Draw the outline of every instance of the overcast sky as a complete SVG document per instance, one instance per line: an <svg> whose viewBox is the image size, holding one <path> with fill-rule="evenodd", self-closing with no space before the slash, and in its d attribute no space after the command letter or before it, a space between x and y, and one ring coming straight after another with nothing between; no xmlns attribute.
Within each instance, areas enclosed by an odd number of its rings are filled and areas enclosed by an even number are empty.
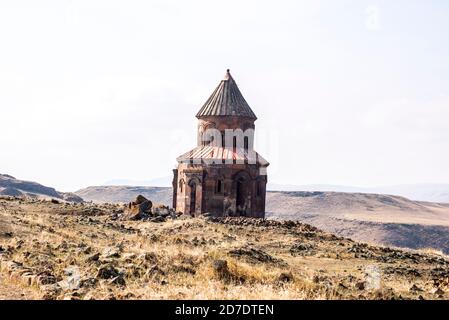
<svg viewBox="0 0 449 320"><path fill-rule="evenodd" d="M43 1L0 1L0 172L69 191L115 179L147 180L171 175L176 157L196 146L196 113L229 68L246 99L260 120L256 121L256 148L270 163L268 181L285 184L333 184L367 186L431 182L449 183L449 1L394 0L376 1L353 0L291 1L190 1Z"/></svg>

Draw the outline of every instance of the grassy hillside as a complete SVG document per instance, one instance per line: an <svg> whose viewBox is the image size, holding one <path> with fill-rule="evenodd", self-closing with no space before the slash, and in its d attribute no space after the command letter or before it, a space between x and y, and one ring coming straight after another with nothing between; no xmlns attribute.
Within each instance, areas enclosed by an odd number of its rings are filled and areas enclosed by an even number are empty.
<svg viewBox="0 0 449 320"><path fill-rule="evenodd" d="M209 220L201 218L171 219L163 223L115 220L120 207L113 205L75 204L59 204L43 201L0 198L0 296L5 298L88 299L329 299L447 299L449 262L443 256L433 253L404 251L362 244L321 231L316 228L302 223L239 219L223 219Z"/></svg>

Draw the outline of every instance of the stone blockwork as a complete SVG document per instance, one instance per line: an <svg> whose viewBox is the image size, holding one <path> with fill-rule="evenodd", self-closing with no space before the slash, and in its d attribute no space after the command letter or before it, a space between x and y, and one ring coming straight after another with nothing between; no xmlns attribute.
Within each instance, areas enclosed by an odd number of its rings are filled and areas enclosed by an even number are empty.
<svg viewBox="0 0 449 320"><path fill-rule="evenodd" d="M225 77L197 115L198 121L198 147L177 158L178 162L178 168L174 170L173 185L173 206L176 210L185 214L200 215L205 213L215 216L242 216L264 218L267 177L266 172L269 163L254 151L254 133L256 117L244 99L228 70Z"/></svg>

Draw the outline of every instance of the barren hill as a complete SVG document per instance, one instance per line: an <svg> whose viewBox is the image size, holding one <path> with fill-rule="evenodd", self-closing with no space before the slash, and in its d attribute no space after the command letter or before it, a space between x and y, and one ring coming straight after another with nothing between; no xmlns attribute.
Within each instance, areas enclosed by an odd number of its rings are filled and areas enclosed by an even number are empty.
<svg viewBox="0 0 449 320"><path fill-rule="evenodd" d="M403 223L429 225L436 225L449 226L449 204L442 204L426 202L413 201L403 197L397 196L376 194L354 193L324 192L269 192L267 196L267 211L273 213L275 217L290 218L300 215L316 215L329 216L349 220L357 220L386 223Z"/></svg>
<svg viewBox="0 0 449 320"><path fill-rule="evenodd" d="M0 196L0 298L89 299L423 299L448 299L449 262L446 257L435 253L409 251L366 245L333 235L303 223L237 218L213 219L170 216L163 222L116 220L120 205L81 203L56 203L33 199L18 199Z"/></svg>
<svg viewBox="0 0 449 320"><path fill-rule="evenodd" d="M312 185L283 185L269 182L267 187L269 191L313 191L332 192L382 194L401 196L416 201L424 201L442 203L449 203L449 184L412 184L371 187L341 186L343 185L322 185L318 184Z"/></svg>
<svg viewBox="0 0 449 320"><path fill-rule="evenodd" d="M360 241L411 248L433 248L449 253L449 205L434 203L413 201L399 196L356 193L319 192L269 192L267 196L267 217L280 220L291 219L306 222L328 231Z"/></svg>
<svg viewBox="0 0 449 320"><path fill-rule="evenodd" d="M93 186L74 192L86 201L92 201L98 203L126 203L140 195L142 195L154 202L167 205L172 205L172 188L156 187L132 186Z"/></svg>
<svg viewBox="0 0 449 320"><path fill-rule="evenodd" d="M19 180L12 176L4 174L0 174L0 195L8 196L21 197L44 198L50 198L63 200L71 202L80 202L84 200L72 193L65 193L56 191L54 188L44 186L38 183L29 181Z"/></svg>

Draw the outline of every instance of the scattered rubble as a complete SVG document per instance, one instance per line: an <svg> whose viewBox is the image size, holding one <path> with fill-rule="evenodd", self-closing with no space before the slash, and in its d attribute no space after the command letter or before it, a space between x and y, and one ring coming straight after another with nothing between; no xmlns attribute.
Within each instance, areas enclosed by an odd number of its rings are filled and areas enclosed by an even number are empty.
<svg viewBox="0 0 449 320"><path fill-rule="evenodd" d="M119 258L123 249L122 248L121 246L118 246L114 247L106 247L103 251L101 255L101 259Z"/></svg>
<svg viewBox="0 0 449 320"><path fill-rule="evenodd" d="M367 289L367 285L366 281L359 281L361 282L357 282L355 285L355 287L359 290L365 290L366 287Z"/></svg>
<svg viewBox="0 0 449 320"><path fill-rule="evenodd" d="M241 257L252 263L261 263L259 262L265 263L280 264L285 265L285 262L280 259L275 258L263 251L258 249L252 248L240 248L232 250L231 250L227 253L231 256L236 257Z"/></svg>
<svg viewBox="0 0 449 320"><path fill-rule="evenodd" d="M286 283L294 281L294 277L292 273L291 272L285 273L287 272L284 272L280 274L277 280L278 280L278 282Z"/></svg>
<svg viewBox="0 0 449 320"><path fill-rule="evenodd" d="M413 284L413 285L410 289L411 292L423 292L424 290L419 287L415 284Z"/></svg>
<svg viewBox="0 0 449 320"><path fill-rule="evenodd" d="M125 206L123 214L117 217L121 220L135 220L148 221L152 222L157 223L165 222L168 218L174 219L178 218L180 214L175 212L174 210L166 206L162 206L154 207L152 202L140 194L134 201L129 203Z"/></svg>
<svg viewBox="0 0 449 320"><path fill-rule="evenodd" d="M107 264L109 265L104 265L99 268L97 273L96 278L101 279L112 279L117 277L121 275L121 274L113 265Z"/></svg>
<svg viewBox="0 0 449 320"><path fill-rule="evenodd" d="M313 245L308 243L297 242L293 244L290 249L290 252L292 256L310 256L315 254L314 246Z"/></svg>
<svg viewBox="0 0 449 320"><path fill-rule="evenodd" d="M135 199L135 201L128 203L122 216L121 219L126 220L139 220L143 219L151 214L151 210L153 205L151 201L140 195Z"/></svg>

